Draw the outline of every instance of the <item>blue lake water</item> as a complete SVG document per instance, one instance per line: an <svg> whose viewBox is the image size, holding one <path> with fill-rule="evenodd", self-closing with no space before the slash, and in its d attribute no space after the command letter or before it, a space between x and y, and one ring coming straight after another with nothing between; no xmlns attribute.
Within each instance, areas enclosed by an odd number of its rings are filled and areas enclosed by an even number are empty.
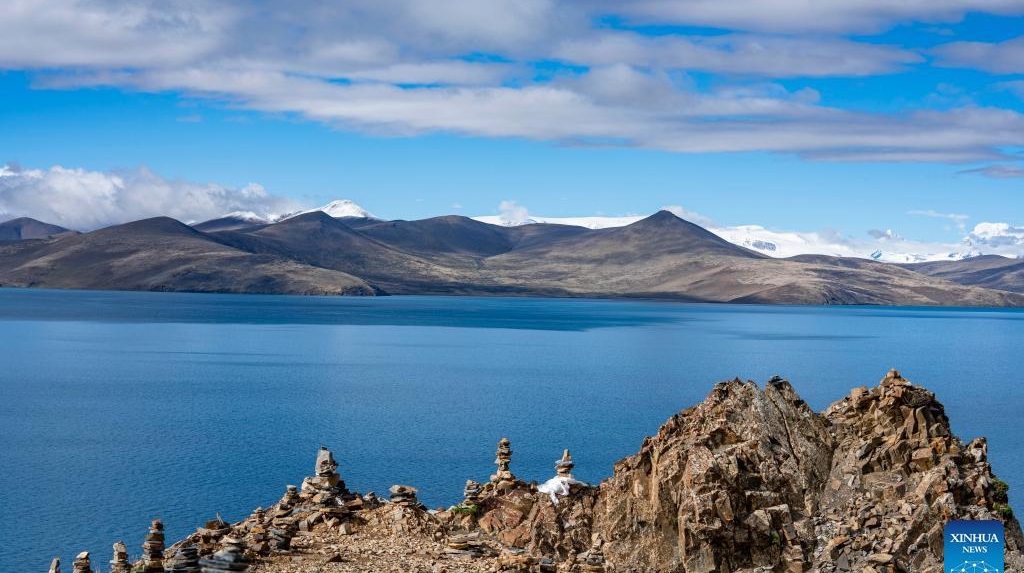
<svg viewBox="0 0 1024 573"><path fill-rule="evenodd" d="M21 290L0 289L0 564L0 571L44 571L53 555L69 566L75 552L88 549L105 571L112 542L123 539L137 556L150 518L162 518L173 541L218 513L232 522L279 498L286 486L311 473L317 447L332 447L350 489L383 493L393 483L413 484L430 507L457 503L466 479L484 480L492 471L496 440L505 435L513 441L513 472L526 479L547 480L563 447L573 450L578 478L595 482L611 474L613 462L631 453L671 415L702 400L716 381L739 376L762 383L776 373L792 381L799 393L818 411L859 385L873 385L892 367L938 393L960 438L988 435L994 470L1011 484L1011 502L1024 490L1024 390L1022 386L1024 311L1010 310L739 306L579 300L418 297L345 298Z"/></svg>

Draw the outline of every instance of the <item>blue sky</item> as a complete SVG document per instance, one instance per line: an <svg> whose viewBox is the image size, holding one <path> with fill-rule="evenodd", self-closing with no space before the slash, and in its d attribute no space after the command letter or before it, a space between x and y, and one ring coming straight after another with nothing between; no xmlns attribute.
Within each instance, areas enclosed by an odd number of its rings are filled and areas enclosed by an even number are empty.
<svg viewBox="0 0 1024 573"><path fill-rule="evenodd" d="M117 3L104 0L15 0L0 10L0 165L0 216L30 215L86 229L164 212L188 220L237 209L267 213L349 197L381 217L410 219L450 213L492 215L502 200L514 200L534 213L550 216L643 214L677 204L725 226L755 223L779 230L832 231L863 239L870 229L893 229L911 240L956 243L980 222L1007 222L1012 236L1024 222L1024 3L1006 0L815 2L784 0L691 1L645 0L452 0L441 5L423 0L352 0L329 7L306 1Z"/></svg>

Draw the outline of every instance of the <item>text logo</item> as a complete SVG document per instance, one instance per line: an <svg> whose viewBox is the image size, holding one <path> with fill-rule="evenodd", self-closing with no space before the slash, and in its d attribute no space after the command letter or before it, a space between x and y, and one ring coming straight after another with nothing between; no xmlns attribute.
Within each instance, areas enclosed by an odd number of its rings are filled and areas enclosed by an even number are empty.
<svg viewBox="0 0 1024 573"><path fill-rule="evenodd" d="M946 524L944 531L944 573L1004 573L1004 527L1000 521L953 521Z"/></svg>

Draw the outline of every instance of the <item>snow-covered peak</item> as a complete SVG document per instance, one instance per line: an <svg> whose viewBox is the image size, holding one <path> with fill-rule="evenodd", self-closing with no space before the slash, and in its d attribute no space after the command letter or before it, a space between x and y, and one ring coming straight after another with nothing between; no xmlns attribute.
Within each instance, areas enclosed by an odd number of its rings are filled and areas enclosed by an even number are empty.
<svg viewBox="0 0 1024 573"><path fill-rule="evenodd" d="M544 217L531 215L520 218L511 218L506 215L497 215L495 216L480 216L472 218L478 221L490 224L511 227L530 224L558 224L584 227L590 229L600 229L625 226L636 222L644 218L643 216L609 217L596 216L592 217Z"/></svg>
<svg viewBox="0 0 1024 573"><path fill-rule="evenodd" d="M278 220L284 220L308 213L323 212L329 216L335 218L361 218L378 219L378 218L351 200L345 199L333 201L325 205L320 207L287 214L279 217Z"/></svg>
<svg viewBox="0 0 1024 573"><path fill-rule="evenodd" d="M377 218L363 208L352 201L347 199L336 200L321 207L317 210L321 211L332 217L339 218L347 217L370 218Z"/></svg>
<svg viewBox="0 0 1024 573"><path fill-rule="evenodd" d="M233 211L235 212L228 213L222 216L222 218L229 218L247 222L260 223L265 223L269 221L266 218L262 217L251 211Z"/></svg>

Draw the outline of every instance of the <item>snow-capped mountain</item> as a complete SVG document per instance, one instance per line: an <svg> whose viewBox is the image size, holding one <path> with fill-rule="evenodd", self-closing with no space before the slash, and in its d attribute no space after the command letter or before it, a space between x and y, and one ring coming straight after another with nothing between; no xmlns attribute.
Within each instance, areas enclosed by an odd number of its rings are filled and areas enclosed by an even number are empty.
<svg viewBox="0 0 1024 573"><path fill-rule="evenodd" d="M262 217L251 211L235 211L227 214L220 217L226 219L234 219L240 221L251 222L256 224L267 223L268 219Z"/></svg>
<svg viewBox="0 0 1024 573"><path fill-rule="evenodd" d="M345 199L333 201L323 206L317 208L305 210L281 216L276 219L278 221L292 218L299 215L321 211L330 216L336 218L363 218L378 219L378 218L351 200Z"/></svg>
<svg viewBox="0 0 1024 573"><path fill-rule="evenodd" d="M1024 254L1024 229L1000 223L980 223L962 242L950 244L917 242L906 240L893 230L872 232L870 239L858 240L832 232L811 232L779 231L756 225L722 226L702 224L707 230L732 243L774 258L785 258L799 255L816 254L843 257L857 257L892 263L910 263L940 261L956 261L988 254L1018 257ZM625 226L641 220L642 216L603 217L545 217L529 214L524 210L509 209L501 215L473 217L478 221L503 226L515 226L540 223L572 225L595 229Z"/></svg>
<svg viewBox="0 0 1024 573"><path fill-rule="evenodd" d="M646 217L643 216L605 217L600 216L588 217L543 217L530 215L522 218L512 218L506 215L498 215L496 216L483 216L473 217L474 220L490 224L511 227L529 224L555 224L577 226L593 229L601 229L625 226L636 222Z"/></svg>

